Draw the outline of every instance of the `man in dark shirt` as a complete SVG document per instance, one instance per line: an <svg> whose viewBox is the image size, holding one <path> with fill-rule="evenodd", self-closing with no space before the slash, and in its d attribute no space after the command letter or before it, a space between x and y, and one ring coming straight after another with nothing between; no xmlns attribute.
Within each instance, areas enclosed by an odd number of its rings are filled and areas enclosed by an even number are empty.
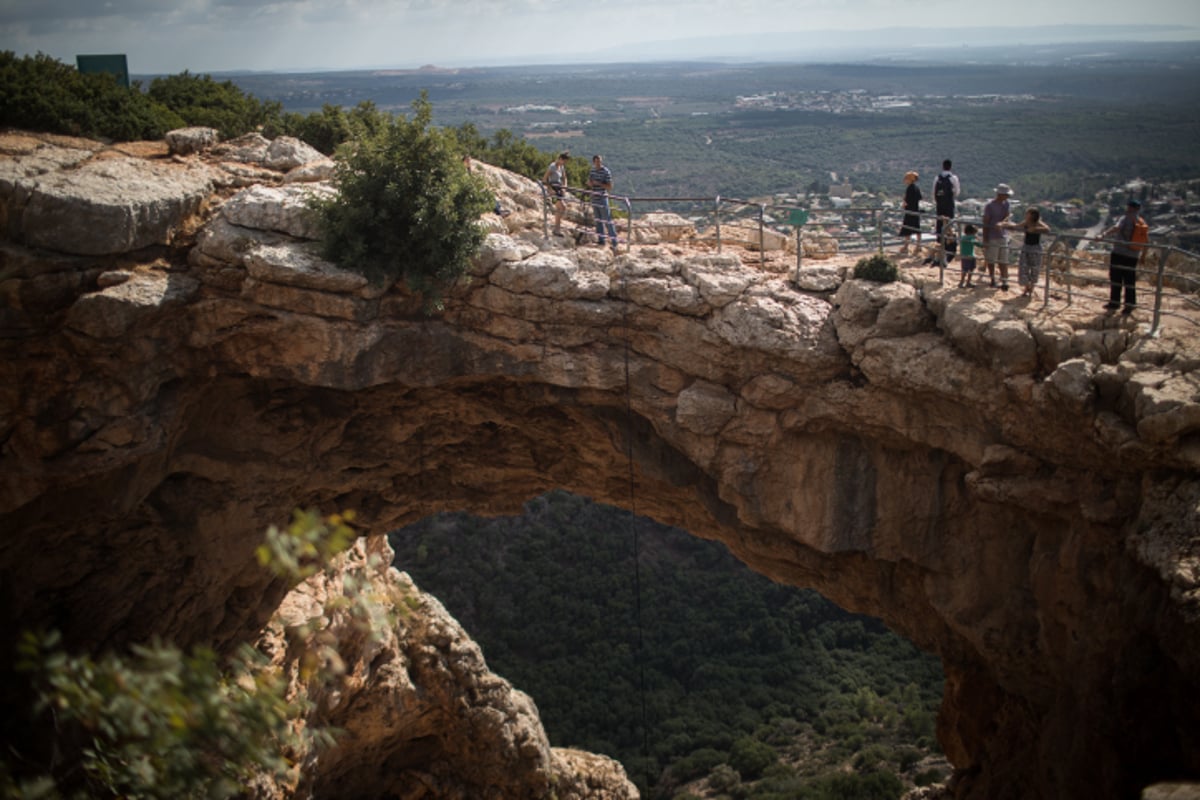
<svg viewBox="0 0 1200 800"><path fill-rule="evenodd" d="M1103 232L1102 238L1115 238L1110 257L1110 299L1104 308L1115 311L1120 305L1122 292L1124 288L1124 306L1121 313L1128 316L1136 307L1136 269L1139 261L1142 245L1134 242L1139 241L1146 241L1148 226L1140 216L1141 202L1136 199L1129 199L1125 213L1118 223Z"/></svg>

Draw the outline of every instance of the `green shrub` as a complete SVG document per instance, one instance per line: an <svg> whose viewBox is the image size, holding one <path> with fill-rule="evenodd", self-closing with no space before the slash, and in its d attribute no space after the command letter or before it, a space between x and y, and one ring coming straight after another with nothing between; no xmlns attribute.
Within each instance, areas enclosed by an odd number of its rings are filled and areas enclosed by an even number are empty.
<svg viewBox="0 0 1200 800"><path fill-rule="evenodd" d="M716 766L726 761L727 755L713 748L701 748L675 761L669 768L670 777L680 782L687 782L708 774Z"/></svg>
<svg viewBox="0 0 1200 800"><path fill-rule="evenodd" d="M80 789L88 796L126 796L144 798L232 798L260 774L284 777L293 769L288 757L302 746L288 722L300 710L285 699L285 677L264 669L266 659L246 645L232 659L220 660L211 650L199 649L190 654L157 642L133 647L128 655L109 654L98 658L66 655L54 633L40 638L27 633L21 646L21 667L36 675L40 710L53 715L56 731L62 738L83 742L78 762L79 772L64 769L42 783L64 790Z"/></svg>
<svg viewBox="0 0 1200 800"><path fill-rule="evenodd" d="M452 136L431 126L432 109L424 93L414 104L413 119L392 118L377 132L369 133L342 148L338 153L336 182L340 191L331 199L319 203L318 210L324 226L323 249L326 257L348 270L363 274L377 284L403 280L410 288L433 297L465 272L485 235L477 220L494 202L481 180L466 171Z"/></svg>
<svg viewBox="0 0 1200 800"><path fill-rule="evenodd" d="M177 75L157 78L151 81L146 97L162 106L171 109L186 125L211 127L218 130L222 138L230 139L255 130L280 116L280 103L265 103L246 93L229 80L218 82L208 75L194 75L186 71Z"/></svg>
<svg viewBox="0 0 1200 800"><path fill-rule="evenodd" d="M36 131L124 141L161 138L168 130L183 126L183 120L169 109L141 92L138 86L127 88L107 74L81 74L75 68L43 54L18 58L11 50L0 53L0 126Z"/></svg>
<svg viewBox="0 0 1200 800"><path fill-rule="evenodd" d="M544 151L505 128L496 130L490 139L482 135L473 123L465 123L449 132L457 142L461 151L485 162L539 181L543 178L547 167L561 151ZM566 163L568 185L572 187L584 187L590 167L589 157L576 155Z"/></svg>
<svg viewBox="0 0 1200 800"><path fill-rule="evenodd" d="M151 800L244 797L247 788L264 776L294 782L303 755L333 742L333 732L319 726L296 726L295 721L306 707L287 698L288 677L248 644L226 659L203 647L187 653L169 644L153 642L98 656L67 654L57 633L24 635L19 646L17 669L29 679L33 692L33 712L53 728L53 753L42 756L10 749L0 761L0 797L44 798L87 797L125 797ZM305 649L297 655L302 679L321 684L341 675L343 662L332 639L319 625L328 625L333 612L348 614L365 636L376 637L395 622L395 598L378 596L361 570L342 573L341 593L328 597L323 611L305 626ZM331 570L331 559L354 542L350 513L323 518L312 512L297 512L287 529L270 528L257 554L259 563L293 585L322 569ZM364 569L377 569L374 559Z"/></svg>
<svg viewBox="0 0 1200 800"><path fill-rule="evenodd" d="M774 749L768 745L750 737L742 737L735 741L731 750L728 761L729 765L739 773L744 780L754 780L761 776L764 770L777 760L777 755Z"/></svg>
<svg viewBox="0 0 1200 800"><path fill-rule="evenodd" d="M940 783L945 777L942 771L936 768L931 768L917 773L912 780L917 787L922 787Z"/></svg>
<svg viewBox="0 0 1200 800"><path fill-rule="evenodd" d="M320 112L313 112L305 116L294 112L283 114L277 122L277 126L269 124L263 133L272 137L279 134L291 135L301 139L326 155L333 155L339 146L349 141L377 134L387 126L391 115L378 109L372 101L363 101L347 112L340 106L326 104Z"/></svg>
<svg viewBox="0 0 1200 800"><path fill-rule="evenodd" d="M868 280L882 283L895 282L898 277L898 270L896 264L882 254L876 254L859 260L855 265L853 273L853 278Z"/></svg>
<svg viewBox="0 0 1200 800"><path fill-rule="evenodd" d="M820 779L814 783L815 796L821 800L896 800L904 793L904 786L898 778L890 773L881 771L864 774L839 774Z"/></svg>
<svg viewBox="0 0 1200 800"><path fill-rule="evenodd" d="M735 769L726 763L718 766L713 770L708 779L710 787L719 792L728 792L741 785L741 777Z"/></svg>

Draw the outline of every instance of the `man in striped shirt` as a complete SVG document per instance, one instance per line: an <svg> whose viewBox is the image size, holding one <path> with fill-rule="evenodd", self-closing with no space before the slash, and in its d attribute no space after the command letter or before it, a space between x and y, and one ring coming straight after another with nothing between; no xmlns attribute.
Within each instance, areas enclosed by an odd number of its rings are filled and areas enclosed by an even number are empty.
<svg viewBox="0 0 1200 800"><path fill-rule="evenodd" d="M588 178L588 186L592 193L592 206L599 245L603 246L606 242L606 234L614 252L617 252L618 242L609 204L608 192L612 187L612 173L603 163L600 155L593 155L592 166Z"/></svg>

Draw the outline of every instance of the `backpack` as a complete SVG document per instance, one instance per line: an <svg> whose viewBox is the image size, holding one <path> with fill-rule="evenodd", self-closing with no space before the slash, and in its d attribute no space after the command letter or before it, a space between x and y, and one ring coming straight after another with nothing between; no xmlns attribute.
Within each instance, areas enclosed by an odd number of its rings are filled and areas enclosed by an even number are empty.
<svg viewBox="0 0 1200 800"><path fill-rule="evenodd" d="M1135 220L1133 232L1130 238L1130 249L1136 252L1140 252L1144 249L1144 245L1149 242L1149 226L1140 216Z"/></svg>
<svg viewBox="0 0 1200 800"><path fill-rule="evenodd" d="M935 185L935 198L940 202L953 202L954 198L954 194L953 183L950 175L943 173L937 179Z"/></svg>

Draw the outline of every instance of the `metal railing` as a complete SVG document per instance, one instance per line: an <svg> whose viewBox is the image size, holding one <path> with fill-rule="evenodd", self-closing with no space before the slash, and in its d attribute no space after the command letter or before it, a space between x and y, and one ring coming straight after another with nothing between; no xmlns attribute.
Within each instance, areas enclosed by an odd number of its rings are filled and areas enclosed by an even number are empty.
<svg viewBox="0 0 1200 800"><path fill-rule="evenodd" d="M627 253L638 236L638 208L652 207L640 215L665 212L682 216L697 232L691 241L712 243L720 253L731 228L748 234L765 264L769 236L791 237L778 229L785 226L793 230L796 238L796 280L803 266L805 232L817 229L836 242L838 252L881 252L904 241L898 233L905 214L919 214L923 233L933 244L931 266L938 268L938 284L944 285L948 259L933 230L938 215L882 206L851 206L829 209L814 209L794 205L762 203L727 197L636 197L608 194L609 205L617 204L614 216L619 241ZM1116 241L1082 234L1051 233L1042 236L1050 241L1043 248L1039 279L1045 307L1053 297L1063 296L1069 306L1079 299L1108 303L1111 299L1096 288L1114 286L1108 274L1107 252ZM1153 290L1153 315L1149 334L1159 334L1164 317L1172 317L1200 327L1200 255L1166 244L1145 244L1135 274L1138 283ZM590 209L597 192L568 187L564 196L569 208L564 218L573 220L576 234L594 235ZM963 225L972 224L982 233L982 220L971 217L956 217L944 222L961 238ZM549 238L549 220L555 200L540 183L543 195L543 235ZM1007 267L1018 268L1020 244L1008 244L1001 255ZM1101 270L1102 276L1087 274L1088 269ZM574 203L580 208L572 215L570 206ZM979 257L979 269L984 267L984 258ZM736 241L748 243L745 234Z"/></svg>

